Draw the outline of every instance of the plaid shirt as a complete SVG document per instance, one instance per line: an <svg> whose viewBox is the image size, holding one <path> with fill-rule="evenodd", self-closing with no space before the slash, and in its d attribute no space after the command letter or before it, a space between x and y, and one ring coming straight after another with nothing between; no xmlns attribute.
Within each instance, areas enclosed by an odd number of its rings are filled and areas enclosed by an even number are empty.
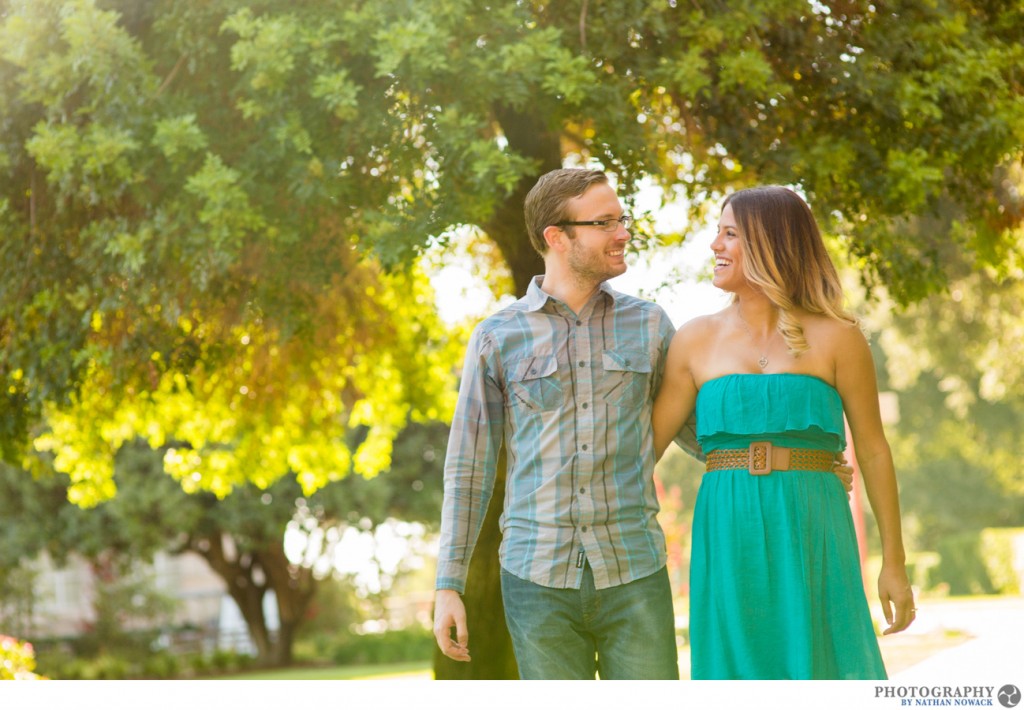
<svg viewBox="0 0 1024 710"><path fill-rule="evenodd" d="M437 588L464 591L469 564L494 486L497 455L503 439L508 451L507 488L500 524L503 537L499 553L502 567L516 576L550 588L580 588L585 560L590 563L597 589L621 585L657 572L666 564L665 538L656 518L659 507L653 483L654 460L651 421L653 399L662 378L665 357L674 329L666 313L654 303L618 293L605 283L578 315L540 289L541 277L534 278L525 297L480 323L470 339L445 463L443 507Z"/></svg>

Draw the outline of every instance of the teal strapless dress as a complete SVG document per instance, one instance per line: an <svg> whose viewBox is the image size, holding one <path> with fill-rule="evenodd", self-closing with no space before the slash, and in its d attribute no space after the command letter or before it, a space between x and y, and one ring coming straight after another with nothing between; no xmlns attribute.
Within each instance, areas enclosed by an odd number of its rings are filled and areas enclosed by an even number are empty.
<svg viewBox="0 0 1024 710"><path fill-rule="evenodd" d="M756 476L741 469L705 473L697 497L693 523L690 614L691 676L695 679L886 679L885 672L864 591L851 509L841 482L832 473L791 471ZM700 389L696 403L697 437L705 453L721 448L746 448L751 442L767 440L781 446L842 451L846 443L841 399L835 389L816 377L793 374L734 374L711 380Z"/></svg>

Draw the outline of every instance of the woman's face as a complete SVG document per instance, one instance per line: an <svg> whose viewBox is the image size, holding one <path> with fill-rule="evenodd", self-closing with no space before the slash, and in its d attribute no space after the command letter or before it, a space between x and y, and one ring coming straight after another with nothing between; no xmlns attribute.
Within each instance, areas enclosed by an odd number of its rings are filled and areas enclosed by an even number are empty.
<svg viewBox="0 0 1024 710"><path fill-rule="evenodd" d="M743 269L744 247L736 223L731 205L727 204L722 211L718 226L717 234L711 245L715 258L713 285L727 292L735 292L747 284Z"/></svg>

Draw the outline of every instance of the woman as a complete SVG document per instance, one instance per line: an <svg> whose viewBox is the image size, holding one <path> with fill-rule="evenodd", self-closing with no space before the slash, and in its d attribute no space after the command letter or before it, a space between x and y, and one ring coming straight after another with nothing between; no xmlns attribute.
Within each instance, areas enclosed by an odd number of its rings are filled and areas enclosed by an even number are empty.
<svg viewBox="0 0 1024 710"><path fill-rule="evenodd" d="M719 313L689 321L674 335L653 416L656 455L661 454L696 407L697 437L708 460L695 507L691 564L691 674L694 679L881 679L886 677L862 584L855 536L848 499L839 480L829 473L833 454L845 448L844 412L848 420L867 493L878 525L884 558L877 588L890 634L905 629L914 618L913 598L905 567L897 489L891 454L881 424L874 368L869 347L854 318L843 310L841 286L810 209L796 193L783 187L770 186L738 191L725 200L712 250L715 256L714 285L733 294L733 303Z"/></svg>

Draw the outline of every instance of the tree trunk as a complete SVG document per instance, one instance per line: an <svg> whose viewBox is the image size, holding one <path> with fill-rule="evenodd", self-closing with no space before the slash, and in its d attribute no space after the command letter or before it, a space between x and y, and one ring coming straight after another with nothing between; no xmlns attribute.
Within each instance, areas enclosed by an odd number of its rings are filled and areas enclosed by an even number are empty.
<svg viewBox="0 0 1024 710"><path fill-rule="evenodd" d="M317 585L311 569L291 564L286 557L282 543L276 543L261 550L258 558L270 588L275 592L279 619L279 629L272 646L271 663L277 666L286 666L292 664L294 640L316 591Z"/></svg>
<svg viewBox="0 0 1024 710"><path fill-rule="evenodd" d="M510 150L538 161L539 166L537 174L524 177L516 187L496 209L494 215L482 228L499 248L511 272L517 298L524 295L533 276L543 273L544 267L543 260L533 247L526 229L523 208L526 196L541 175L561 167L561 155L558 135L551 132L544 118L519 112L505 107L499 107L495 112L509 145Z"/></svg>
<svg viewBox="0 0 1024 710"><path fill-rule="evenodd" d="M266 592L266 587L254 585L247 577L237 576L228 585L228 592L239 608L245 621L250 636L257 649L257 663L262 666L271 666L274 662L274 645L266 623L266 618L263 612L263 599Z"/></svg>
<svg viewBox="0 0 1024 710"><path fill-rule="evenodd" d="M256 646L259 665L272 665L274 658L272 643L263 612L263 598L266 591L266 584L256 584L253 574L253 562L248 556L236 555L232 560L225 550L223 533L218 533L211 536L190 540L189 547L203 557L214 571L226 582L228 592L237 605L246 623L251 639Z"/></svg>
<svg viewBox="0 0 1024 710"><path fill-rule="evenodd" d="M226 583L229 594L238 606L257 651L258 663L263 666L286 666L291 664L295 637L316 591L316 582L311 570L290 564L284 552L283 543L267 544L256 553L236 554L233 559L225 549L223 532L206 538L190 540L188 547L204 557L209 565ZM270 633L263 610L264 597L268 589L274 590L278 610L279 626L276 636Z"/></svg>
<svg viewBox="0 0 1024 710"><path fill-rule="evenodd" d="M466 592L463 596L470 636L469 645L473 661L466 663L453 662L435 649L434 670L436 679L517 679L518 674L501 598L498 552L501 537L497 526L504 499L506 460L503 447L498 460L496 484L469 569ZM544 272L543 261L530 242L523 213L524 199L541 174L561 167L561 155L558 135L552 132L543 117L521 113L507 107L496 107L495 114L509 143L509 149L539 161L538 173L524 178L496 210L494 216L482 227L499 248L511 271L517 297L524 295L533 276Z"/></svg>

